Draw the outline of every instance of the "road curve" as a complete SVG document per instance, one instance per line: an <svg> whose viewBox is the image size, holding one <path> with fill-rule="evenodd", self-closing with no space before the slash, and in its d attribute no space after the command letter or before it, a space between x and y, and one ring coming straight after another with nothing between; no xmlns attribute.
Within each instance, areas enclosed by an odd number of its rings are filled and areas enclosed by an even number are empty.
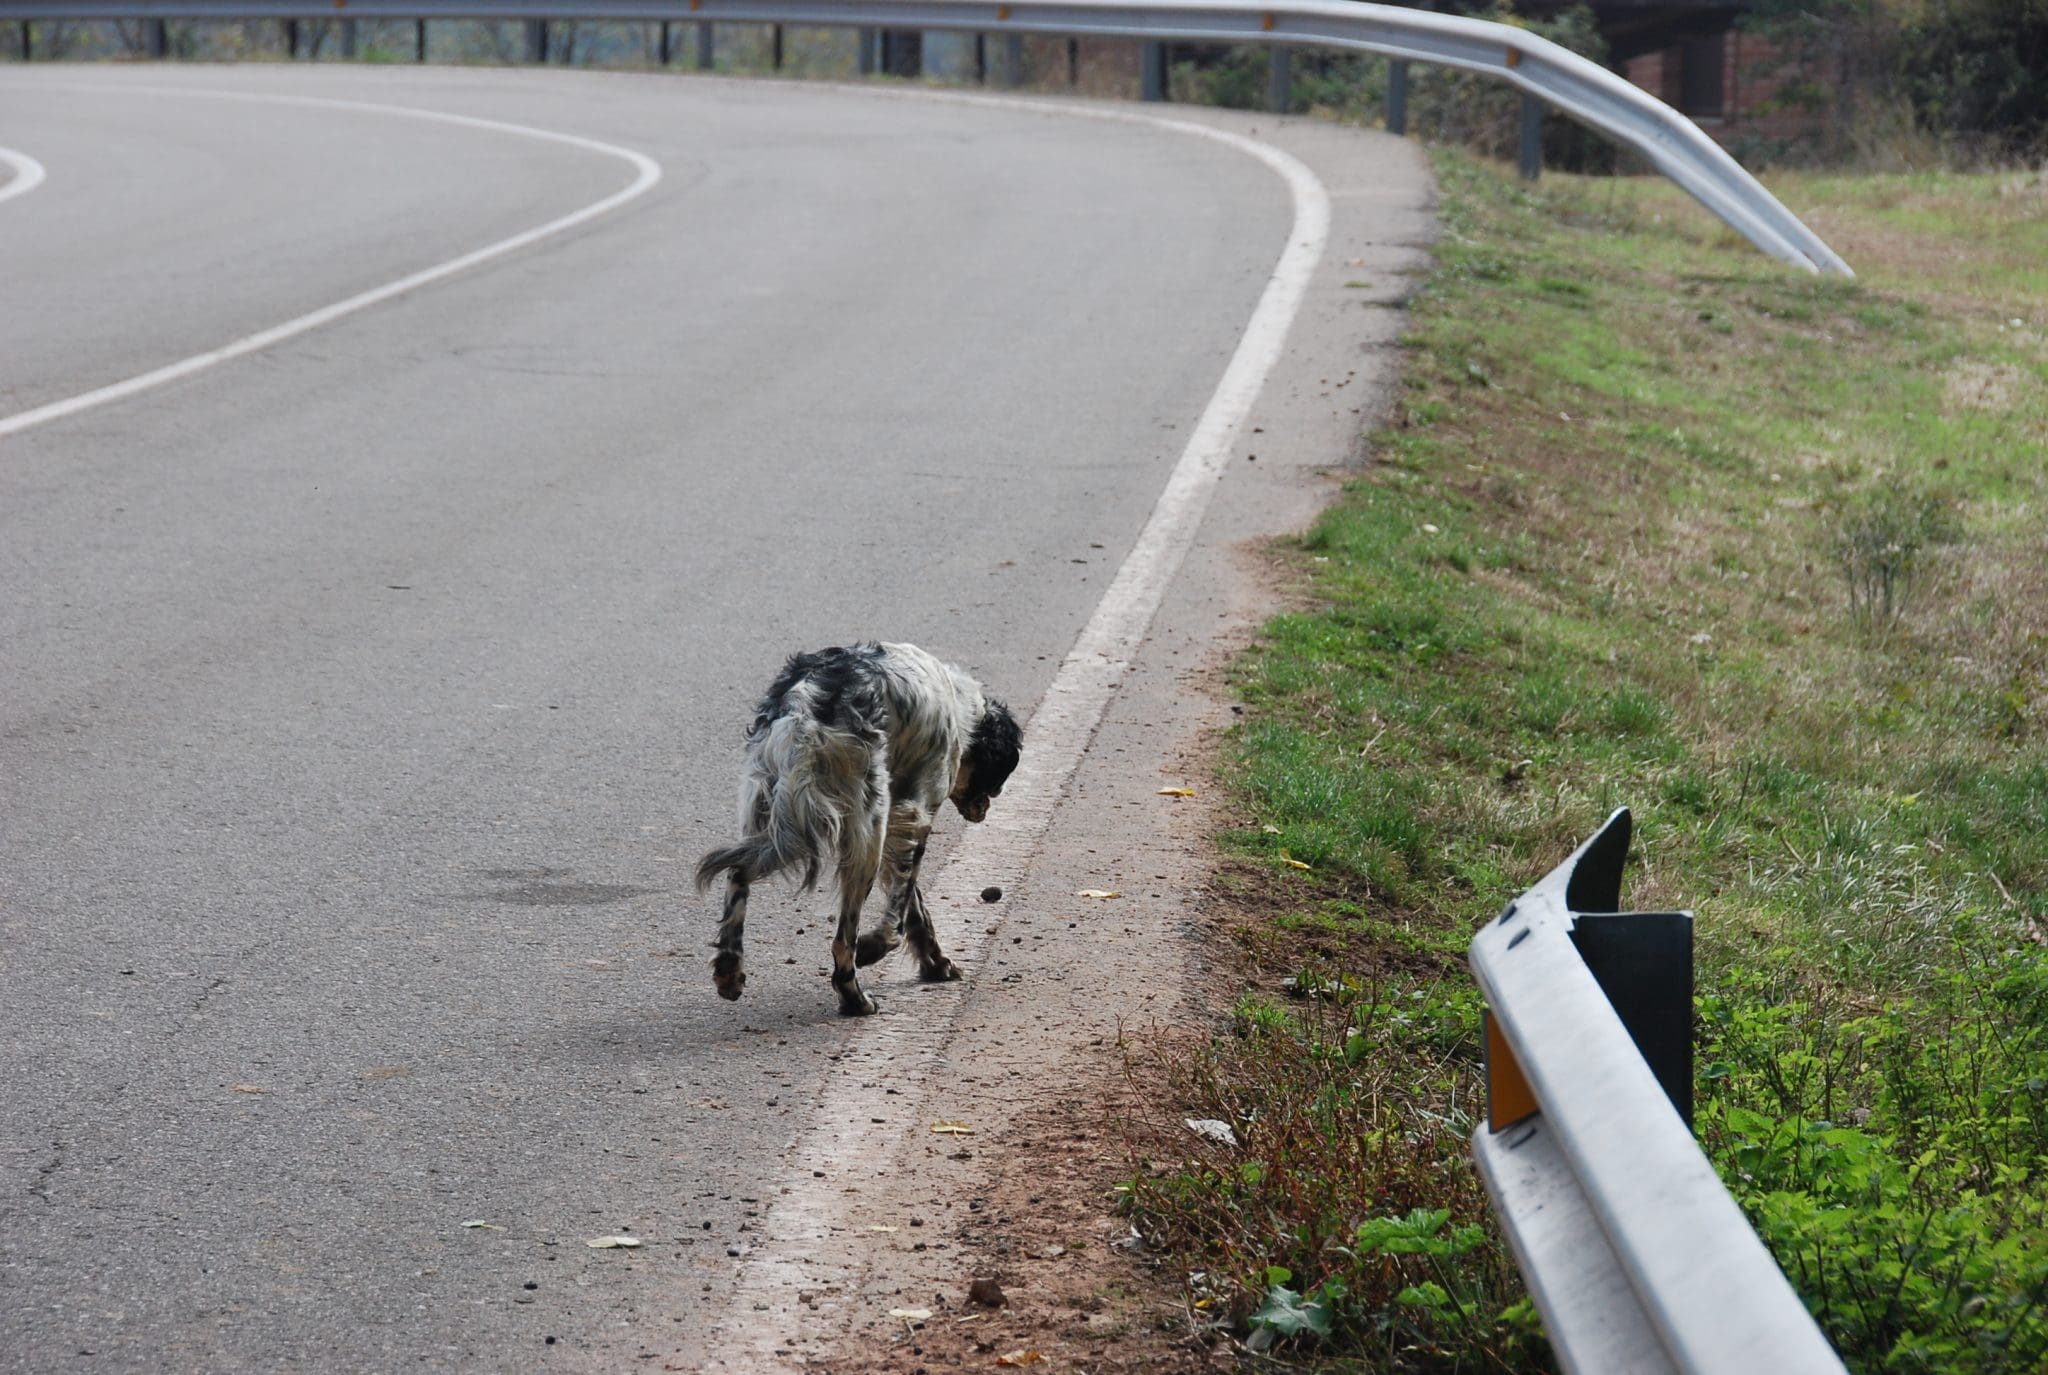
<svg viewBox="0 0 2048 1375"><path fill-rule="evenodd" d="M622 1360L721 1307L765 1205L759 1190L859 1027L832 1016L817 924L787 900L762 903L746 1002L710 998L688 862L724 829L745 712L782 653L864 635L913 639L966 661L1015 702L1036 702L1141 528L1266 286L1291 216L1271 170L1214 143L1146 128L797 87L559 73L61 69L0 79L0 121L51 177L0 215L0 247L40 272L8 283L0 323L0 406L10 415L162 366L526 230L617 192L629 172L575 148L311 106L262 107L146 89L166 85L402 104L571 132L642 151L666 170L660 186L601 220L193 377L0 439L0 1033L19 1061L0 1094L0 1346L31 1368L267 1369L503 1368L509 1352ZM884 976L885 1015L914 1017L959 990L923 991ZM621 1231L648 1243L630 1254L582 1244Z"/></svg>

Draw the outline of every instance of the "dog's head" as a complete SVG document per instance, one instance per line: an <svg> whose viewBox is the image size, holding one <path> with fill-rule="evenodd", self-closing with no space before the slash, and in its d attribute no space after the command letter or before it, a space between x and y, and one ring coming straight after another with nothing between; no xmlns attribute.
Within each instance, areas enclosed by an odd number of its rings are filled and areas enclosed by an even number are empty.
<svg viewBox="0 0 2048 1375"><path fill-rule="evenodd" d="M962 816L971 823L979 823L985 818L990 800L998 795L1018 764L1021 752L1021 730L1006 706L991 699L973 730L950 796Z"/></svg>

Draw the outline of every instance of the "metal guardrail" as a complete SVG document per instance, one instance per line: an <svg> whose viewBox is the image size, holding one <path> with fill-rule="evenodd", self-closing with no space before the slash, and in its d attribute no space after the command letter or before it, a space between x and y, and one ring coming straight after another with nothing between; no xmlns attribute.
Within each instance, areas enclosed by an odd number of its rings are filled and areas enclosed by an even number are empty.
<svg viewBox="0 0 2048 1375"><path fill-rule="evenodd" d="M1472 1151L1558 1354L1568 1371L1732 1375L1842 1375L1843 1365L1691 1136L1691 914L1619 913L1620 879L1631 836L1631 814L1622 808L1591 839L1475 936L1469 961L1487 1001L1488 1123L1473 1134Z"/></svg>
<svg viewBox="0 0 2048 1375"><path fill-rule="evenodd" d="M1168 41L1240 42L1329 47L1437 64L1502 79L1635 152L1765 253L1810 271L1854 275L1840 257L1691 121L1618 75L1541 37L1510 25L1352 0L1286 0L1262 5L1239 0L1122 0L1118 3L1053 0L965 3L960 0L0 0L0 20L329 19L560 19L776 23L814 26L1124 37Z"/></svg>

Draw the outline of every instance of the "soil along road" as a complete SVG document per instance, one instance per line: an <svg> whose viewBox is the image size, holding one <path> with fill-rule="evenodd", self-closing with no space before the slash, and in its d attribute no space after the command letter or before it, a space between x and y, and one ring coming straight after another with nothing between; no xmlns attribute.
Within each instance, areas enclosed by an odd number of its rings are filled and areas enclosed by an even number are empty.
<svg viewBox="0 0 2048 1375"><path fill-rule="evenodd" d="M1109 641L1132 665L1072 777L1044 782L1043 833L1004 843L999 802L984 861L948 869L940 937L981 964L965 984L926 990L883 965L880 1019L834 1016L815 905L768 893L757 905L746 1000L715 999L688 864L725 830L746 714L785 652L861 637L908 638L965 662L1020 709L1042 701L1147 529L1300 227L1290 183L1240 146L1143 122L822 88L572 73L78 68L9 73L0 89L9 142L48 176L0 209L0 234L37 275L10 281L0 323L0 422L153 373L456 262L455 270L210 367L22 426L0 441L0 771L0 1032L20 1053L0 1096L0 1341L24 1366L179 1369L593 1366L636 1357L770 1366L856 1321L885 1233L849 1208L934 1196L971 1165L930 1120L1000 1121L1043 1067L1176 989L1182 966L1165 761L1201 718L1179 679L1252 604L1230 549L1302 518L1358 428L1426 229L1424 170L1409 148L1354 133L1217 117L1211 124L1288 151L1325 186L1335 213L1284 348L1221 462L1221 486L1175 537L1187 552L1146 644ZM483 262L459 260L554 225Z"/></svg>

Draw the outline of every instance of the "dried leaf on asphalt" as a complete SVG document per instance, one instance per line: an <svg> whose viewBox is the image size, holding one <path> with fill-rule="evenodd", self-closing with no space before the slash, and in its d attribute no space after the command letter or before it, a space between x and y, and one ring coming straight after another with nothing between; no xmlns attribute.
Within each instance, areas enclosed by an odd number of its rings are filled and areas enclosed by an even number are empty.
<svg viewBox="0 0 2048 1375"><path fill-rule="evenodd" d="M249 1094L262 1094L267 1091L263 1086L247 1083L238 1083L231 1086L234 1092Z"/></svg>
<svg viewBox="0 0 2048 1375"><path fill-rule="evenodd" d="M1157 789L1157 795L1172 797L1191 797L1196 795L1195 790L1190 788L1175 787Z"/></svg>
<svg viewBox="0 0 2048 1375"><path fill-rule="evenodd" d="M629 1236L616 1235L593 1238L586 1241L586 1246L594 1249L639 1248L642 1244L642 1240Z"/></svg>
<svg viewBox="0 0 2048 1375"><path fill-rule="evenodd" d="M469 1220L461 1224L464 1229L506 1230L501 1226L481 1220Z"/></svg>
<svg viewBox="0 0 2048 1375"><path fill-rule="evenodd" d="M1032 1366L1041 1362L1045 1359L1041 1353L1034 1349L1022 1349L999 1355L996 1361L997 1366L1014 1367Z"/></svg>
<svg viewBox="0 0 2048 1375"><path fill-rule="evenodd" d="M931 1124L930 1131L937 1134L973 1134L976 1130L972 1125L964 1121L948 1120L939 1120Z"/></svg>
<svg viewBox="0 0 2048 1375"><path fill-rule="evenodd" d="M1123 895L1118 890L1084 889L1078 891L1076 895L1084 898L1099 899L1105 900L1119 898Z"/></svg>
<svg viewBox="0 0 2048 1375"><path fill-rule="evenodd" d="M920 1322L928 1320L932 1317L932 1311L928 1309L914 1308L894 1308L889 1311L889 1317L915 1322Z"/></svg>

